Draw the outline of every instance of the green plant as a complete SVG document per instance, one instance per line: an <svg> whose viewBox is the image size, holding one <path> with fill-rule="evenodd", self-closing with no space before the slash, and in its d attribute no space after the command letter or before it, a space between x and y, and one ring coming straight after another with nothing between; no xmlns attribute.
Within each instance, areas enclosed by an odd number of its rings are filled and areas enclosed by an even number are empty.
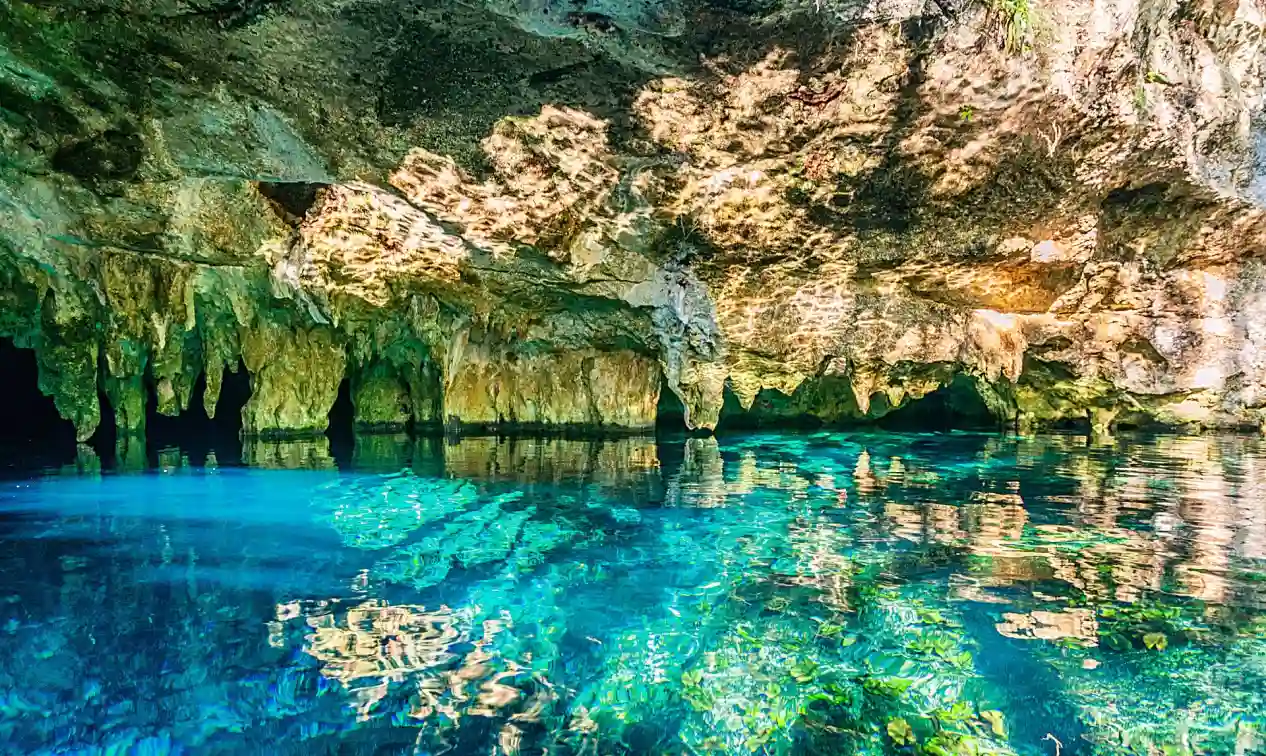
<svg viewBox="0 0 1266 756"><path fill-rule="evenodd" d="M945 618L941 611L934 609L929 609L922 607L916 609L919 621L924 624L945 625L951 625L950 621ZM971 106L965 106L964 109L968 114L968 119L970 118Z"/></svg>
<svg viewBox="0 0 1266 756"><path fill-rule="evenodd" d="M1034 13L1031 0L987 0L990 16L1001 32L1003 49L1011 53L1019 53L1027 49L1034 24Z"/></svg>
<svg viewBox="0 0 1266 756"><path fill-rule="evenodd" d="M899 698L913 685L913 680L904 678L891 678L867 677L863 682L863 690L872 695L893 698Z"/></svg>
<svg viewBox="0 0 1266 756"><path fill-rule="evenodd" d="M934 655L944 658L952 655L957 650L957 643L954 637L946 634L936 633L928 633L918 636L907 644L907 649L913 653Z"/></svg>
<svg viewBox="0 0 1266 756"><path fill-rule="evenodd" d="M1141 83L1135 87L1132 104L1136 115L1141 119L1146 117L1149 112L1149 105L1146 91Z"/></svg>
<svg viewBox="0 0 1266 756"><path fill-rule="evenodd" d="M935 719L942 724L948 725L960 723L972 718L974 712L970 703L963 701L957 701L948 708L939 709L934 712Z"/></svg>
<svg viewBox="0 0 1266 756"><path fill-rule="evenodd" d="M979 713L980 719L988 724L993 734L1001 738L1006 738L1006 732L1003 713L997 710L986 710Z"/></svg>
<svg viewBox="0 0 1266 756"><path fill-rule="evenodd" d="M933 756L974 756L980 752L978 741L974 736L954 732L942 731L937 733L922 746L923 753Z"/></svg>
<svg viewBox="0 0 1266 756"><path fill-rule="evenodd" d="M816 677L819 666L817 663L811 660L803 660L793 665L789 670L789 674L799 683L806 683L810 682Z"/></svg>
<svg viewBox="0 0 1266 756"><path fill-rule="evenodd" d="M1150 650L1161 651L1166 650L1172 641L1184 644L1214 642L1214 632L1200 619L1198 606L1187 607L1170 605L1150 600L1145 600L1132 605L1122 606L1105 606L1098 608L1101 642L1109 648L1122 651L1143 647Z"/></svg>
<svg viewBox="0 0 1266 756"><path fill-rule="evenodd" d="M819 626L817 633L819 637L831 637L839 635L844 629L842 625L835 624L827 622L822 622Z"/></svg>
<svg viewBox="0 0 1266 756"><path fill-rule="evenodd" d="M901 746L914 744L916 740L912 727L907 720L901 717L896 717L888 721L886 728L888 734L897 745Z"/></svg>
<svg viewBox="0 0 1266 756"><path fill-rule="evenodd" d="M907 643L906 648L910 653L932 656L959 667L965 667L971 664L972 656L970 652L959 648L956 637L946 633L923 633ZM944 622L949 625L948 621Z"/></svg>
<svg viewBox="0 0 1266 756"><path fill-rule="evenodd" d="M695 710L701 712L711 710L715 702L715 698L709 691L697 686L683 689L681 696Z"/></svg>

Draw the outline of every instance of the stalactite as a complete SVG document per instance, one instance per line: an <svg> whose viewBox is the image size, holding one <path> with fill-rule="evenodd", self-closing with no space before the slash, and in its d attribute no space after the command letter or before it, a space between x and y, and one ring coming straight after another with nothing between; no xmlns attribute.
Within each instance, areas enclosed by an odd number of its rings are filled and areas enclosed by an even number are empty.
<svg viewBox="0 0 1266 756"><path fill-rule="evenodd" d="M630 352L597 352L592 350L539 354L516 354L480 344L466 345L458 358L450 358L446 365L443 401L446 424L527 426L576 425L648 428L654 425L660 385L660 371L655 361Z"/></svg>
<svg viewBox="0 0 1266 756"><path fill-rule="evenodd" d="M119 377L107 374L102 377L102 388L114 413L116 431L119 436L138 437L143 439L146 429L146 409L148 396L143 375L134 375Z"/></svg>
<svg viewBox="0 0 1266 756"><path fill-rule="evenodd" d="M261 322L257 327L244 330L241 336L242 357L251 377L252 395L243 410L243 431L248 434L281 435L320 433L328 426L328 414L336 399L340 383L343 379L346 356L331 330L322 327L290 328Z"/></svg>

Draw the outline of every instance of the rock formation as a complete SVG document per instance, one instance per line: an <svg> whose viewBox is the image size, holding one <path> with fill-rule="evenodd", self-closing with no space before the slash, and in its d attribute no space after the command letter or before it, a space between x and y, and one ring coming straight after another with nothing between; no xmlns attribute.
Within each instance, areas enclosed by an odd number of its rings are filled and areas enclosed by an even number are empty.
<svg viewBox="0 0 1266 756"><path fill-rule="evenodd" d="M1216 428L1266 423L1266 123L1263 119L1264 9L1257 0L746 0L450 0L77 0L55 3L2 0L0 13L0 335L37 352L41 387L86 440L109 411L120 433L143 433L147 405L174 416L199 401L214 414L224 371L248 370L252 394L241 414L247 434L318 433L346 380L358 425L386 429L418 424L647 427L671 404L692 428L808 417L831 423L872 421L935 395L983 407L996 421L1034 427L1077 419L1102 432L1118 421Z"/></svg>

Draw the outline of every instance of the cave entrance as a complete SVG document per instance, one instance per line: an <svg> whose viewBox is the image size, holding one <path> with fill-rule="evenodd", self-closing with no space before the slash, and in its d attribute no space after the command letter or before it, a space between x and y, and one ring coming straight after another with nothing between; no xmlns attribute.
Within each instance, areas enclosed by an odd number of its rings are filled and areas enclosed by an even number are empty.
<svg viewBox="0 0 1266 756"><path fill-rule="evenodd" d="M234 464L241 460L242 410L251 395L249 373L240 361L235 372L224 370L221 380L221 388L213 418L208 416L203 400L206 388L206 374L200 374L193 388L188 408L174 417L158 413L152 386L146 410L146 439L151 463L156 462L158 450L177 448L195 465L204 465L212 453L218 464Z"/></svg>
<svg viewBox="0 0 1266 756"><path fill-rule="evenodd" d="M39 388L38 365L34 351L17 347L10 338L0 339L0 467L15 471L70 463L75 460L76 452L75 428L71 422L61 417L52 398L43 394Z"/></svg>
<svg viewBox="0 0 1266 756"><path fill-rule="evenodd" d="M912 431L981 430L999 428L1000 422L982 398L973 380L966 375L957 374L950 383L919 398L911 401L879 418L876 424L886 430Z"/></svg>
<svg viewBox="0 0 1266 756"><path fill-rule="evenodd" d="M851 388L846 379L835 376L824 376L803 381L790 395L774 388L761 388L746 409L728 381L725 386L718 427L719 431L749 431L765 429L776 429L794 432L815 430L824 427L838 427L851 423L848 412L855 404Z"/></svg>
<svg viewBox="0 0 1266 756"><path fill-rule="evenodd" d="M656 422L655 429L657 434L677 434L686 432L685 413L684 405L678 396L668 385L667 381L661 377L661 386L656 411Z"/></svg>
<svg viewBox="0 0 1266 756"><path fill-rule="evenodd" d="M271 205L279 217L290 225L299 226L308 212L319 200L321 190L328 185L322 184L299 182L261 182L256 185L259 192Z"/></svg>
<svg viewBox="0 0 1266 756"><path fill-rule="evenodd" d="M780 429L794 431L822 428L850 428L869 427L897 431L929 431L998 429L1000 423L981 396L974 381L968 376L958 375L948 384L918 399L911 399L897 409L890 409L885 394L877 393L872 396L868 414L859 410L851 385L846 377L830 375L804 381L791 396L767 387L759 392L749 408L744 409L728 384L719 430Z"/></svg>
<svg viewBox="0 0 1266 756"><path fill-rule="evenodd" d="M329 412L326 436L329 441L331 455L340 469L346 469L351 466L356 444L355 407L351 397L351 381L345 377L340 383L336 399Z"/></svg>

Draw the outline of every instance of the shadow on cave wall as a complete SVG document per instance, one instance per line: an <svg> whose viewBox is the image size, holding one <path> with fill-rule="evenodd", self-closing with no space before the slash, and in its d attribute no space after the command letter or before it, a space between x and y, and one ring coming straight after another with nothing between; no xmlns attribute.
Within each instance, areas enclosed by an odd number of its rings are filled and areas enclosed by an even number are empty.
<svg viewBox="0 0 1266 756"><path fill-rule="evenodd" d="M876 232L904 234L918 221L918 215L927 201L932 179L921 170L910 164L900 150L900 145L924 113L925 105L920 95L929 48L936 36L938 25L934 19L915 18L902 24L902 35L910 52L905 75L890 83L897 90L897 104L890 127L877 146L882 158L878 165L865 171L859 176L840 180L827 204L807 206L810 219L824 227L842 223L864 237Z"/></svg>
<svg viewBox="0 0 1266 756"><path fill-rule="evenodd" d="M435 26L435 19L402 12L396 31L381 44L382 70L376 77L375 117L385 126L407 128L429 123L442 124L433 129L422 126L427 141L417 145L450 158L477 176L486 173L489 167L479 142L504 116L536 116L545 104L572 107L611 121L613 132L627 124L635 93L650 78L647 74L621 66L570 40L555 40L549 45L524 33L510 35L499 22L483 27L445 29ZM500 42L508 36L513 42Z"/></svg>
<svg viewBox="0 0 1266 756"><path fill-rule="evenodd" d="M964 192L948 196L934 196L933 189L947 168L934 156L951 154L987 129L1001 128L988 123L989 114L976 115L974 121L957 113L939 113L930 123L926 118L933 112L921 95L926 60L940 28L924 19L915 19L902 26L911 53L906 76L887 85L897 87L897 105L887 132L875 143L859 145L867 154L878 156L878 163L856 175L837 175L829 200L816 203L809 193L795 187L789 191L787 200L805 210L810 223L870 242L871 253L863 252L858 275L891 265L890 256L909 257L908 247L916 238L923 255L972 260L988 256L998 233L1007 228L1024 228L1047 218L1067 197L1075 175L1071 149L1056 154L1034 134L1011 134L998 144L996 162ZM907 153L901 145L915 133L934 136L937 151L921 157ZM1036 105L1030 108L1029 121L1040 123L1055 117ZM963 218L972 218L971 234L963 234Z"/></svg>
<svg viewBox="0 0 1266 756"><path fill-rule="evenodd" d="M538 37L518 29L509 20L471 6L404 3L350 4L340 10L339 22L374 43L349 52L329 74L331 98L354 93L350 107L365 107L367 122L405 131L418 146L452 157L471 170L487 167L479 143L503 116L534 115L546 104L574 107L610 120L612 140L630 153L662 152L630 111L641 87L663 73L638 69L576 39ZM20 58L47 64L47 74L104 114L108 129L86 125L54 99L18 115L39 131L55 165L88 183L129 181L144 158L137 122L139 114L161 114L172 108L159 94L166 89L209 93L218 85L277 104L312 144L322 144L331 124L312 116L300 82L275 81L283 73L239 54L234 30L261 17L289 14L292 6L280 0L225 0L206 11L161 18L125 13L108 4L52 11L48 19L0 9L13 31L0 38ZM721 81L719 70L732 73L754 66L776 48L806 77L849 65L846 52L859 25L838 22L839 9L863 5L850 2L766 24L766 17L781 7L779 0L711 0L695 5L684 36L664 39L666 64L688 78ZM926 220L933 175L909 162L898 147L927 110L919 95L926 62L942 32L956 20L954 2L937 2L920 16L900 22L909 53L906 74L882 85L895 87L899 101L887 133L864 148L881 157L878 165L840 182L831 201L807 207L812 221L824 226L844 225L860 233L905 233ZM567 14L568 23L609 28L610 35L626 34L615 20L589 12ZM1021 158L998 169L1014 180L1046 175ZM110 79L126 97L116 102L105 100L91 79ZM955 115L937 127L953 139ZM979 195L1001 184L985 181ZM330 45L349 42L331 36Z"/></svg>
<svg viewBox="0 0 1266 756"><path fill-rule="evenodd" d="M663 45L662 71L643 70L577 38L535 36L477 5L397 2L347 4L339 9L336 25L312 25L313 41L344 52L326 72L330 93L386 127L408 129L423 140L416 145L450 156L472 169L482 166L483 155L477 144L504 116L537 114L544 104L575 107L611 121L615 141L625 134L654 151L631 117L632 102L643 84L673 69L688 77L715 76L700 64L703 55L731 66L754 64L775 48L792 51L805 65L846 43L854 27L834 24L827 13L804 13L773 25L764 21L781 6L780 0L713 0L692 5L684 35L654 38ZM170 92L211 94L218 85L280 106L310 143L320 144L331 123L300 104L315 81L287 81L289 60L272 69L253 49L243 29L265 19L303 11L284 0L226 0L165 17L125 11L120 4L38 4L39 12L0 7L0 43L105 116L88 123L54 97L31 102L20 90L4 91L0 103L41 133L40 145L85 182L129 180L144 158L138 125L143 117L171 114ZM558 22L622 42L630 50L637 50L637 35L582 2L582 11L564 12ZM942 13L933 13L917 24L926 27L945 23ZM99 79L108 80L115 88L99 86Z"/></svg>
<svg viewBox="0 0 1266 756"><path fill-rule="evenodd" d="M487 165L479 143L503 116L536 115L544 104L575 107L610 121L612 141L633 154L663 152L631 112L641 87L662 73L640 70L575 39L534 37L498 16L472 8L393 3L350 4L340 11L342 22L375 40L369 49L357 50L329 72L332 97L355 91L351 106L373 110L364 114L387 128L405 129L416 145L450 157L477 173ZM161 20L124 14L108 5L86 10L62 9L52 22L15 17L7 43L20 57L49 63L50 76L105 113L112 124L103 136L67 111L24 113L66 170L89 184L129 181L144 157L135 122L137 114L165 111L156 94L169 84L186 91L221 85L265 101L290 98L276 104L289 111L306 101L275 86L273 73L240 56L234 44L213 44L220 35L233 34L238 21L291 12L287 3L267 0L225 0L209 14L192 13ZM927 110L919 95L925 62L943 30L954 21L950 4L938 3L921 16L900 22L909 53L906 74L883 85L895 87L900 100L887 133L864 148L882 159L859 177L842 178L829 202L806 207L812 222L825 226L844 226L859 233L904 234L925 220L933 176L911 163L898 147ZM765 59L771 50L782 49L804 78L850 65L846 54L858 25L838 24L830 12L804 13L767 25L764 18L781 7L779 0L713 0L696 5L685 35L665 40L669 64L688 78L721 81L718 70L700 65L704 56L726 72L739 72ZM288 115L312 144L322 144L330 124L299 111ZM88 80L106 77L128 96L121 102L106 102ZM587 26L611 24L610 34L624 34L615 21L584 12L573 21ZM1026 165L999 166L1008 175L1030 175ZM949 134L954 123L941 124Z"/></svg>
<svg viewBox="0 0 1266 756"><path fill-rule="evenodd" d="M479 142L503 116L536 116L545 104L579 109L609 121L609 136L617 151L651 156L669 151L648 134L649 125L633 115L632 106L646 84L669 74L725 86L724 77L764 62L773 50L785 53L785 65L798 69L805 84L813 76L865 62L850 59L846 52L862 23L841 22L826 11L793 13L771 23L768 18L783 8L783 0L707 0L694 4L684 35L658 38L663 47L662 71L633 66L597 46L566 38L547 39L511 30L507 21L451 13L431 14L404 6L359 20L367 26L388 30L377 54L383 62L377 75L376 117L384 124L403 127L429 121L454 123L435 133L435 142L419 145L452 158L477 173L487 165ZM865 183L851 216L858 224L906 227L928 187L927 178L905 169L896 148L923 109L918 97L924 62L940 32L954 19L940 2L925 15L901 21L901 30L910 50L909 74L898 79L902 102L881 148L886 160ZM622 38L633 50L637 39L618 26L618 21L595 12L566 14L572 23ZM766 107L779 108L787 103L771 100ZM840 6L866 5L844 1Z"/></svg>

